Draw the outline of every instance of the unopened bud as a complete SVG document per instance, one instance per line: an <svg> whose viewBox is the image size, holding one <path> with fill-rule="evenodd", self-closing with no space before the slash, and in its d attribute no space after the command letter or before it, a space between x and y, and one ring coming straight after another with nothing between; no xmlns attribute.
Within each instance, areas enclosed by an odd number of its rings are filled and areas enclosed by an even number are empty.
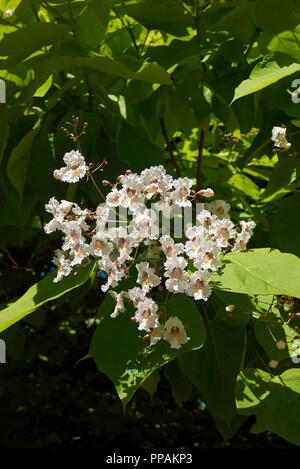
<svg viewBox="0 0 300 469"><path fill-rule="evenodd" d="M91 169L95 166L94 163L89 163L88 167L90 168L88 169Z"/></svg>
<svg viewBox="0 0 300 469"><path fill-rule="evenodd" d="M232 313L235 309L235 305L233 304L226 306L225 310L229 313Z"/></svg>
<svg viewBox="0 0 300 469"><path fill-rule="evenodd" d="M133 173L132 172L129 168L125 173L125 175L129 175Z"/></svg>
<svg viewBox="0 0 300 469"><path fill-rule="evenodd" d="M280 350L284 350L286 346L286 344L283 340L279 340L276 344L277 349Z"/></svg>
<svg viewBox="0 0 300 469"><path fill-rule="evenodd" d="M285 303L283 306L284 311L287 312L291 311L294 307L295 304L294 301L292 301L288 303Z"/></svg>
<svg viewBox="0 0 300 469"><path fill-rule="evenodd" d="M55 170L53 174L53 177L58 180L62 179L61 178L61 177L58 170Z"/></svg>
<svg viewBox="0 0 300 469"><path fill-rule="evenodd" d="M197 195L205 197L213 197L215 195L213 190L210 188L206 188L208 189L201 190L197 192Z"/></svg>
<svg viewBox="0 0 300 469"><path fill-rule="evenodd" d="M135 318L134 316L129 319L133 322L137 322L136 316Z"/></svg>
<svg viewBox="0 0 300 469"><path fill-rule="evenodd" d="M74 273L74 277L77 277L79 274L79 272L77 271L75 272Z"/></svg>
<svg viewBox="0 0 300 469"><path fill-rule="evenodd" d="M106 180L102 180L102 185L107 186L107 185L111 185L111 183L110 182Z"/></svg>
<svg viewBox="0 0 300 469"><path fill-rule="evenodd" d="M278 366L279 362L276 360L271 360L268 364L270 368L276 368Z"/></svg>

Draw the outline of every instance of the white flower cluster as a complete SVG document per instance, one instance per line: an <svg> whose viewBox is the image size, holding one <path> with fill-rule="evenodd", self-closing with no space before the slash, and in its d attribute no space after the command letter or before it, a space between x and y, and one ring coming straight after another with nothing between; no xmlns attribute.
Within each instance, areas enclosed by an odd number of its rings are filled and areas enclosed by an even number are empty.
<svg viewBox="0 0 300 469"><path fill-rule="evenodd" d="M186 227L184 236L177 242L168 234L161 234L155 223L155 218L149 204L154 201L158 201L161 210L172 219L175 207L191 207L193 181L185 177L176 179L167 174L163 166L156 166L143 170L140 175L129 172L119 177L106 197L105 203L98 206L94 213L87 209L82 210L77 204L63 200L59 203L53 196L46 206L46 210L52 214L54 218L44 227L47 234L59 229L64 235L64 241L61 250L57 250L54 262L58 267L58 272L54 282L71 273L72 267L91 257L97 259L100 271L106 271L108 281L101 287L103 292L117 286L121 280L131 274L135 265L137 286L125 292L110 291L116 302L111 318L116 318L125 308L124 301L132 302L136 310L133 320L138 324L138 330L146 331L152 345L163 339L170 343L171 348L179 348L189 340L179 317L171 317L163 324L163 312L159 311L158 303L149 295L158 296L158 290L185 294L197 300L207 300L211 293L210 280L210 272L217 271L222 265L220 257L223 249L235 251L245 250L255 226L254 222L241 221L240 226L236 226L229 217L230 205L222 200L217 200L206 204L197 216L195 225L190 224ZM125 226L109 227L110 214L116 211L116 207L130 209L130 220L125 220ZM61 179L73 178L75 159L69 159L69 154L65 159L68 170L59 170ZM150 265L153 245L160 251L160 267L154 262L155 268ZM78 154L78 163L84 167L85 163ZM147 250L142 253L137 251L143 247ZM209 195L213 194L212 189L206 189ZM144 253L148 253L149 259L145 260Z"/></svg>
<svg viewBox="0 0 300 469"><path fill-rule="evenodd" d="M76 151L72 150L72 151L66 153L63 159L66 165L58 170L54 170L54 177L65 182L73 183L78 182L80 178L84 177L88 169L88 167L85 162L84 158L78 150Z"/></svg>
<svg viewBox="0 0 300 469"><path fill-rule="evenodd" d="M279 148L283 150L289 150L292 144L288 142L286 138L286 128L282 127L274 126L272 130L272 136L271 138L273 142L274 140L274 146Z"/></svg>

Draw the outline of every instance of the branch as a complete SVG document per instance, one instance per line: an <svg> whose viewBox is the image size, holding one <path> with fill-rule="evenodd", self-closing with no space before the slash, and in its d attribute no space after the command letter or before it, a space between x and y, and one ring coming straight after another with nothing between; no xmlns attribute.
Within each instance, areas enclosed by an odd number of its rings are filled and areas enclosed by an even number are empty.
<svg viewBox="0 0 300 469"><path fill-rule="evenodd" d="M123 26L128 32L130 36L137 54L139 53L139 49L136 42L135 37L133 33L132 29L127 23L126 25L124 18L119 15L117 11L113 10L118 19L120 20Z"/></svg>
<svg viewBox="0 0 300 469"><path fill-rule="evenodd" d="M12 26L18 29L21 29L21 27L15 24L3 17L1 17L0 20L11 26Z"/></svg>
<svg viewBox="0 0 300 469"><path fill-rule="evenodd" d="M182 177L180 169L176 161L173 151L171 143L169 140L166 130L163 118L160 119L160 120L162 131L167 147L167 149L171 157L173 165L174 166L177 173L178 177Z"/></svg>
<svg viewBox="0 0 300 469"><path fill-rule="evenodd" d="M203 148L205 132L201 128L200 141L199 139L198 150L197 171L197 190L198 192L201 188L201 168L202 164Z"/></svg>

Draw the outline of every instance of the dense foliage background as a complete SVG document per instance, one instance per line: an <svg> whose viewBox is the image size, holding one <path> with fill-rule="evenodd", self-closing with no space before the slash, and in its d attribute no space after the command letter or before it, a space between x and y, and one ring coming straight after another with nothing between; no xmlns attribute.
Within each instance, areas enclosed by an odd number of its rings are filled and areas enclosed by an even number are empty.
<svg viewBox="0 0 300 469"><path fill-rule="evenodd" d="M300 444L299 366L291 361L292 344L298 337L300 303L299 178L300 109L297 88L300 84L300 8L298 0L186 0L92 0L87 1L0 0L0 76L6 84L6 102L0 104L1 209L0 214L0 287L1 293L0 330L7 347L7 365L0 364L1 426L0 447L101 447L137 445L142 449L159 445L179 448L206 447L268 447L289 448ZM100 317L107 314L109 301L99 289L104 280L92 269L68 280L62 287L54 286L51 260L55 249L60 246L59 236L47 236L42 228L49 219L44 207L50 198L72 200L91 208L99 205L99 194L90 181L67 185L51 177L54 169L62 166L62 156L75 146L60 128L79 115L81 125L89 123L80 144L87 161L99 165L104 157L109 164L96 180L113 180L128 169L138 172L152 165L162 164L175 178L179 173L194 180L196 188L213 187L217 199L229 201L233 220L255 220L257 226L251 241L252 253L241 253L241 269L228 267L208 302L201 309L206 318L206 341L204 346L156 369L137 391L123 416L121 403L109 378L97 370L94 360L86 357ZM290 151L275 151L271 137L273 126L286 126ZM34 289L25 300L12 304L42 278L46 286L40 297ZM238 305L239 312L227 314L224 307L229 304ZM278 350L272 336L287 343L285 350ZM268 365L273 359L279 362L275 370Z"/></svg>

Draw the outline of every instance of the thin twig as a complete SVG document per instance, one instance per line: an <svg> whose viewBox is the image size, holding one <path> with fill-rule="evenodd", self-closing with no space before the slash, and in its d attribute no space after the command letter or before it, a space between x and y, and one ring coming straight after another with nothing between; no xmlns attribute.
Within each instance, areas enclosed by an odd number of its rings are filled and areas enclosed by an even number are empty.
<svg viewBox="0 0 300 469"><path fill-rule="evenodd" d="M238 65L241 65L244 60L246 60L247 57L251 51L253 47L253 46L257 39L261 31L260 28L256 28L256 29L250 42L248 46L242 59L239 63Z"/></svg>
<svg viewBox="0 0 300 469"><path fill-rule="evenodd" d="M173 165L179 177L182 177L180 169L176 161L173 151L171 143L169 140L165 126L163 118L160 119L160 120L162 131L167 147L169 153L171 157Z"/></svg>
<svg viewBox="0 0 300 469"><path fill-rule="evenodd" d="M137 53L138 55L139 51L133 32L131 28L128 24L126 24L123 18L123 17L120 16L117 11L114 10L114 12L117 17L121 22L124 27L128 32L130 36Z"/></svg>
<svg viewBox="0 0 300 469"><path fill-rule="evenodd" d="M202 161L203 151L204 139L205 133L203 129L201 129L200 137L198 147L198 151L197 170L197 190L198 192L201 188L201 175Z"/></svg>
<svg viewBox="0 0 300 469"><path fill-rule="evenodd" d="M10 25L11 26L12 26L18 29L21 29L21 27L4 18L2 17L1 16L0 20Z"/></svg>
<svg viewBox="0 0 300 469"><path fill-rule="evenodd" d="M43 1L42 3L41 1L41 4L45 9L49 11L54 15L57 17L57 16L61 18L64 18L62 14L56 10L52 6L47 3L47 1Z"/></svg>

